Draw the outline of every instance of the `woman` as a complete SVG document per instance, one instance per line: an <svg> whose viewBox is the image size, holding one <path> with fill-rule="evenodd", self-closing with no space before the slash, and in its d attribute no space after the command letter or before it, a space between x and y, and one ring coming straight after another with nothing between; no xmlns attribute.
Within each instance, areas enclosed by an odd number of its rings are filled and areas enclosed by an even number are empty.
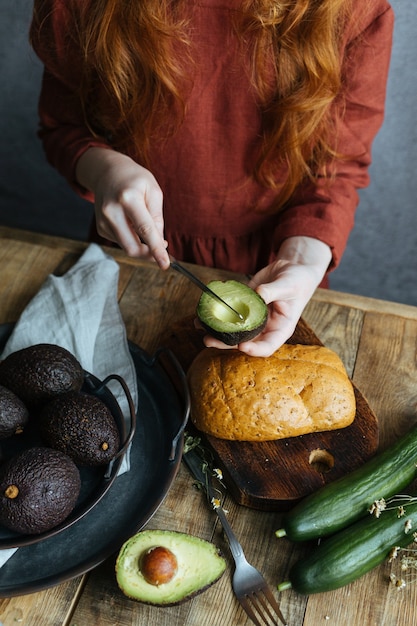
<svg viewBox="0 0 417 626"><path fill-rule="evenodd" d="M267 356L287 340L315 289L338 264L354 221L358 189L367 185L372 141L382 122L393 25L393 12L387 0L202 0L192 3L184 0L36 0L30 39L45 68L40 101L41 136L48 159L81 195L95 203L97 233L122 246L128 255L153 258L163 270L169 267L168 252L178 259L253 275L250 283L270 306L268 326L257 339L237 346L250 355ZM206 345L224 346L207 336Z"/></svg>

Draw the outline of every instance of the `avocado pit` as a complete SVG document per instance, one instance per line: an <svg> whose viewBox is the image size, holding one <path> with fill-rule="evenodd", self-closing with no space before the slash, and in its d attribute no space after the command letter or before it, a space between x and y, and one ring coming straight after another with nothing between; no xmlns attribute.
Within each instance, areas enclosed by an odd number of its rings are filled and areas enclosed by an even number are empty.
<svg viewBox="0 0 417 626"><path fill-rule="evenodd" d="M145 579L149 584L158 586L170 582L174 577L178 570L178 563L175 555L169 548L162 546L155 546L148 549L142 556L140 560L140 569Z"/></svg>

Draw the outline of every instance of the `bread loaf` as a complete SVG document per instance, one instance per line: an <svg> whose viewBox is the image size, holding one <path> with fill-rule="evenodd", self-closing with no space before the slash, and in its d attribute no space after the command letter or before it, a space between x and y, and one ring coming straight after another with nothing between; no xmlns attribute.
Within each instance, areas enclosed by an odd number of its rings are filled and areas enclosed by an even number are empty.
<svg viewBox="0 0 417 626"><path fill-rule="evenodd" d="M189 369L188 376L191 398L191 420L200 431L222 439L246 441L265 441L286 438L314 432L345 428L355 419L356 407L353 386L338 355L330 349L321 346L285 344L269 358L248 356L237 350L224 350L213 348L204 348L194 360Z"/></svg>

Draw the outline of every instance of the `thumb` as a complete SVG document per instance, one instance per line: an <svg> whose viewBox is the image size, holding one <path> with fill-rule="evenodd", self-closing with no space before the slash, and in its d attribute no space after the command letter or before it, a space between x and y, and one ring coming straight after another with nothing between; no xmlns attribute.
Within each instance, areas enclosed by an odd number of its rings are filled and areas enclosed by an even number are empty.
<svg viewBox="0 0 417 626"><path fill-rule="evenodd" d="M279 300L284 301L295 299L297 295L295 289L294 281L282 275L279 280L276 280L272 282L262 283L255 287L255 290L262 299L268 304Z"/></svg>
<svg viewBox="0 0 417 626"><path fill-rule="evenodd" d="M258 295L262 298L267 305L271 303L272 301L276 300L276 298L273 294L273 288L272 290L270 284L261 284L255 287L254 288L254 289Z"/></svg>

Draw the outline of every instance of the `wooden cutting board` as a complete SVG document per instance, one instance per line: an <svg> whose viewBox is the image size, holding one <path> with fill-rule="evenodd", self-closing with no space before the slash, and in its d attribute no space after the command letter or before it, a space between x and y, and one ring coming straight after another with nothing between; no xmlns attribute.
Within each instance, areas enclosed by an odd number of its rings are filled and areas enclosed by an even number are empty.
<svg viewBox="0 0 417 626"><path fill-rule="evenodd" d="M186 430L201 437L202 441L213 453L216 465L222 470L227 489L237 503L255 509L273 511L283 511L289 509L300 499L324 485L350 472L361 465L375 453L379 442L377 418L358 389L354 386L357 408L355 419L351 425L343 429L306 435L269 442L242 442L221 440L195 431L191 425ZM162 345L170 348L186 372L197 354L204 348L201 332L195 329L193 318L186 318L172 328L162 340ZM300 320L294 333L288 343L323 345L304 320Z"/></svg>

